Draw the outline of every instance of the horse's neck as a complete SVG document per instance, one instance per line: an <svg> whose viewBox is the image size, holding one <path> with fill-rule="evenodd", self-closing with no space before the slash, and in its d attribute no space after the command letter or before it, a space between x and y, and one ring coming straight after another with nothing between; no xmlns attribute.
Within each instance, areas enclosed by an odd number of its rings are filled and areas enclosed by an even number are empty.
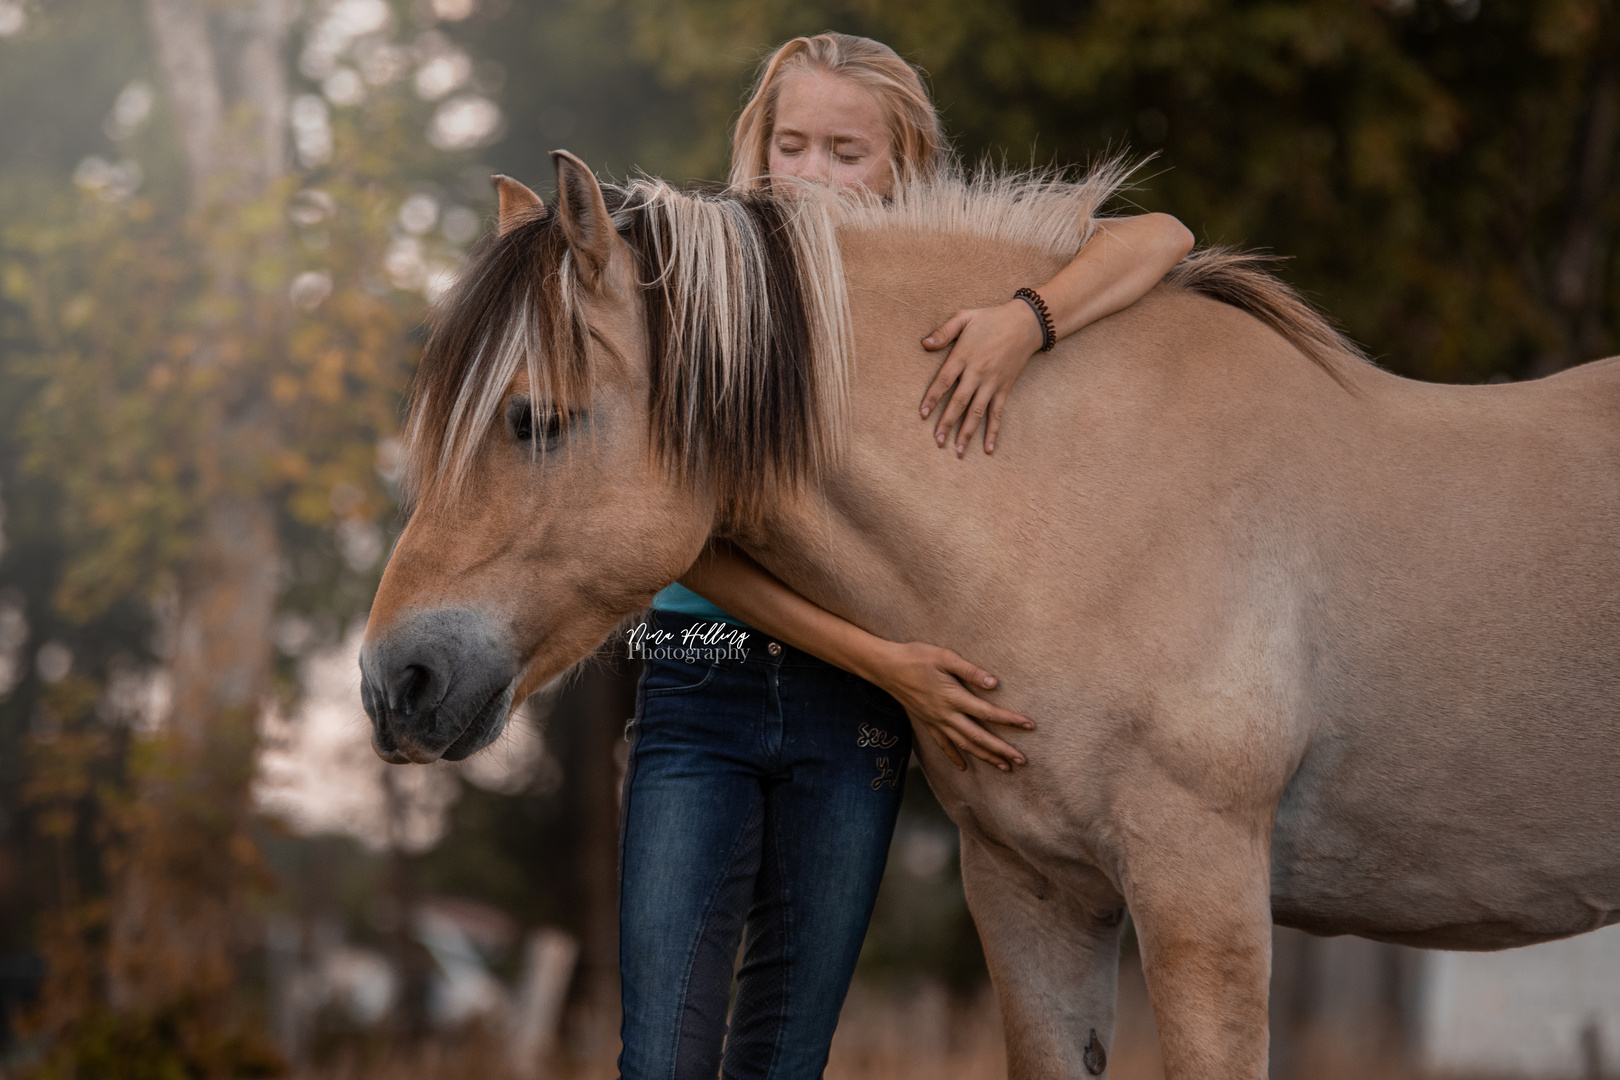
<svg viewBox="0 0 1620 1080"><path fill-rule="evenodd" d="M780 577L819 604L887 636L902 636L921 619L935 619L939 590L994 591L1005 548L985 527L1018 507L1028 514L1064 457L1036 450L1062 438L1066 428L1058 401L1075 393L1052 357L1038 357L1016 388L994 459L985 457L981 434L963 459L932 443L933 420L920 417L919 405L945 354L925 352L919 342L958 309L1004 302L1018 286L1045 281L1061 262L1002 244L925 236L859 234L842 238L856 348L845 453L816 485L782 506L758 536L744 540Z"/></svg>

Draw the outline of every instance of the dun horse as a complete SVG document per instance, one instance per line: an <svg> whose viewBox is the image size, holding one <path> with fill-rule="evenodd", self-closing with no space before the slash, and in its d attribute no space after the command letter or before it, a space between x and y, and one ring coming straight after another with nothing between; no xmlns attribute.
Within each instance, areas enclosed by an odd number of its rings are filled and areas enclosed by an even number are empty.
<svg viewBox="0 0 1620 1080"><path fill-rule="evenodd" d="M502 178L499 233L475 259L440 315L420 371L410 419L409 468L416 509L387 567L368 627L361 668L378 751L393 762L465 757L494 738L513 699L568 668L689 566L710 537L730 537L801 594L887 638L944 643L1002 676L1001 703L1038 720L1018 742L1031 764L1013 774L949 768L927 739L919 743L932 784L961 830L961 870L1003 1010L1013 1076L1101 1076L1107 1067L1122 916L1133 914L1170 1077L1264 1077L1271 923L1440 948L1493 949L1577 934L1620 919L1620 359L1517 385L1457 388L1404 381L1365 362L1304 303L1237 255L1195 254L1146 298L1033 362L1011 395L996 455L941 453L915 407L937 364L916 342L954 309L994 302L1054 272L1086 237L1112 178L1072 185L987 178L913 183L888 203L813 193L793 200L685 194L649 181L603 190L581 162L561 153L556 207Z"/></svg>

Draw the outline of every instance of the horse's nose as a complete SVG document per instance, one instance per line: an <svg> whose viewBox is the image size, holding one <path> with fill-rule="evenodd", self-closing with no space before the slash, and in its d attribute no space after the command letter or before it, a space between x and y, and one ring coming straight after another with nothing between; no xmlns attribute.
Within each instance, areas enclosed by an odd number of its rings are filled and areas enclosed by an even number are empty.
<svg viewBox="0 0 1620 1080"><path fill-rule="evenodd" d="M419 657L380 666L373 676L362 673L362 701L374 724L373 743L380 756L395 764L433 761L443 750L436 735L438 698L446 680L435 673L433 665Z"/></svg>
<svg viewBox="0 0 1620 1080"><path fill-rule="evenodd" d="M442 755L456 761L491 741L502 729L517 669L502 627L481 611L457 608L417 611L369 639L360 655L362 702L373 723L373 744L379 755L391 763L430 762Z"/></svg>

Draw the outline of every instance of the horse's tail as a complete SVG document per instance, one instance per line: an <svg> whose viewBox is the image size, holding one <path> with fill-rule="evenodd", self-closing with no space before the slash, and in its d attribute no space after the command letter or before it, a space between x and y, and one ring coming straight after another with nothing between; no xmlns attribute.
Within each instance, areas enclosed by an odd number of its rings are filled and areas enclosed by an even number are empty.
<svg viewBox="0 0 1620 1080"><path fill-rule="evenodd" d="M1222 247L1200 249L1184 259L1165 276L1166 283L1203 294L1244 311L1264 322L1346 388L1347 366L1369 362L1365 354L1300 294L1269 271L1269 267L1279 261L1276 257Z"/></svg>

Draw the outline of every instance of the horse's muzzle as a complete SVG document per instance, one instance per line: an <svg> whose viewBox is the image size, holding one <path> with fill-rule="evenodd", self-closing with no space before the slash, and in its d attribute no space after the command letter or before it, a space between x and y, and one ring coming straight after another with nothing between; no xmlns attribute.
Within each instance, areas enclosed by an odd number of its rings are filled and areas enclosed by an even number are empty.
<svg viewBox="0 0 1620 1080"><path fill-rule="evenodd" d="M373 725L373 745L380 757L391 763L430 763L441 757L458 761L492 742L501 732L508 714L517 667L501 627L486 613L470 608L448 608L414 612L365 645L360 657L362 702Z"/></svg>

